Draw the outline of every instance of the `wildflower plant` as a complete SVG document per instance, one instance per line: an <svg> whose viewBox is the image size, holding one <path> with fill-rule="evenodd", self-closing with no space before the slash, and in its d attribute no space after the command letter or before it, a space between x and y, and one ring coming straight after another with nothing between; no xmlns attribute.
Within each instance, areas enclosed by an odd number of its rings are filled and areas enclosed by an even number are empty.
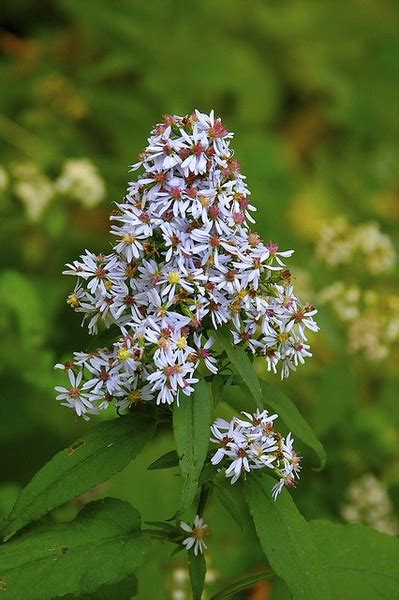
<svg viewBox="0 0 399 600"><path fill-rule="evenodd" d="M22 491L0 532L5 543L0 548L0 589L7 590L9 598L98 597L123 597L134 595L134 570L151 557L150 549L155 540L170 544L174 553L186 551L193 599L201 599L206 575L205 553L212 553L212 517L208 502L221 501L239 527L254 526L267 562L266 567L218 590L214 598L230 597L260 580L276 576L283 580L293 598L330 599L333 571L323 565L324 547L333 548L337 533L332 524L308 523L298 511L286 488L297 485L302 468L297 442L306 464L312 454L321 469L325 461L324 449L292 402L271 384L257 378L257 370L286 377L311 356L308 332L317 332L316 309L297 298L286 263L293 251L280 249L276 242L264 242L255 231L250 193L230 145L233 135L215 115L196 112L185 117L167 115L152 131L147 146L131 170L139 173L111 214L112 251L98 255L88 250L64 271L77 281L66 302L83 317L82 323L96 339L97 348L74 352L73 359L55 366L65 372L65 382L57 386L57 399L83 419L99 421L71 446L55 455ZM45 516L51 511L103 483L137 457L161 427L173 430L176 448L147 466L150 471L178 467L181 481L181 496L173 514L166 514L163 521L149 521L143 527L139 513L126 502L110 498L89 502L70 523L55 523ZM336 545L340 557L345 540Z"/></svg>

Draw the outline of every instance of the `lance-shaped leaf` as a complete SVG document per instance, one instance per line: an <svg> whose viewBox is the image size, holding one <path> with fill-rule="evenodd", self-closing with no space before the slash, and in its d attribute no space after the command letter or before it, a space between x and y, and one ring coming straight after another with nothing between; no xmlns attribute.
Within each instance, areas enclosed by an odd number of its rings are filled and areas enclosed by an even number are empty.
<svg viewBox="0 0 399 600"><path fill-rule="evenodd" d="M253 366L245 350L240 346L234 344L232 336L226 328L223 328L214 332L218 341L227 355L234 369L241 378L249 390L259 408L263 408L263 401L262 392L259 380L256 374Z"/></svg>
<svg viewBox="0 0 399 600"><path fill-rule="evenodd" d="M177 453L175 450L171 450L163 455L157 459L146 468L149 470L159 470L171 468L179 466L179 458Z"/></svg>
<svg viewBox="0 0 399 600"><path fill-rule="evenodd" d="M321 470L324 466L326 461L326 455L322 445L315 435L311 428L291 400L284 394L267 382L262 381L261 385L263 396L263 402L265 406L270 408L278 414L292 433L313 451L319 460Z"/></svg>
<svg viewBox="0 0 399 600"><path fill-rule="evenodd" d="M140 531L140 516L128 503L108 498L87 505L73 522L62 524L39 523L34 525L23 534L16 537L0 547L0 586L8 600L47 600L66 594L84 594L92 592L101 586L110 584L122 580L143 563L150 546L150 538L147 533Z"/></svg>
<svg viewBox="0 0 399 600"><path fill-rule="evenodd" d="M152 436L155 430L155 420L145 416L136 414L101 423L88 431L83 437L67 448L57 454L35 475L31 481L21 492L14 507L11 512L1 533L3 538L8 537L26 525L38 519L48 512L110 478L114 474L123 469L129 462L135 458Z"/></svg>
<svg viewBox="0 0 399 600"><path fill-rule="evenodd" d="M271 579L274 575L273 571L265 568L250 575L244 576L238 579L215 594L209 600L223 600L227 598L234 597L239 593L246 590L251 587L255 584L259 582L264 580Z"/></svg>
<svg viewBox="0 0 399 600"><path fill-rule="evenodd" d="M206 564L204 556L200 552L196 557L192 549L189 552L189 568L190 580L192 591L193 600L201 600L205 582L206 570Z"/></svg>
<svg viewBox="0 0 399 600"><path fill-rule="evenodd" d="M200 475L207 455L210 435L211 415L211 400L207 383L201 378L196 385L194 393L189 397L181 398L180 406L175 405L173 412L173 424L175 440L180 462L180 467L183 483L179 508L175 516L183 514L193 501L197 492Z"/></svg>
<svg viewBox="0 0 399 600"><path fill-rule="evenodd" d="M357 524L344 525L332 523L327 521L311 521L310 525L317 546L332 590L332 599L337 600L350 600L357 599L378 600L390 600L398 597L399 581L399 540L395 537L384 534L363 525Z"/></svg>
<svg viewBox="0 0 399 600"><path fill-rule="evenodd" d="M272 497L271 491L275 481L271 476L252 472L244 483L244 494L253 519L256 531L267 559L274 572L285 581L294 600L328 600L331 596L326 574L323 568L319 552L313 540L312 532L309 525L297 509L288 492L284 489L275 502Z"/></svg>

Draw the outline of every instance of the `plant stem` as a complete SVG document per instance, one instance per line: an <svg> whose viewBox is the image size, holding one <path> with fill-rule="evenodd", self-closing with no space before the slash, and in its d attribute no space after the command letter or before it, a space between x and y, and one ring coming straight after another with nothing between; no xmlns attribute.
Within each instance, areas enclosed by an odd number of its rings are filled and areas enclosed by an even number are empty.
<svg viewBox="0 0 399 600"><path fill-rule="evenodd" d="M205 509L205 507L209 497L211 489L209 485L207 484L203 484L201 488L201 490L198 504L197 513L199 517L202 517Z"/></svg>

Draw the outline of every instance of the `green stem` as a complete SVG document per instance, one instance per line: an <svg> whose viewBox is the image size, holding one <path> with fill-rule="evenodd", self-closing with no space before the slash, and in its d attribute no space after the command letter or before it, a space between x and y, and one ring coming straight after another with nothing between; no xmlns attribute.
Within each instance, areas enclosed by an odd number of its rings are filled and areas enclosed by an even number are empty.
<svg viewBox="0 0 399 600"><path fill-rule="evenodd" d="M197 513L199 517L202 517L210 494L211 489L209 485L207 484L203 484L201 488L200 496L198 504Z"/></svg>

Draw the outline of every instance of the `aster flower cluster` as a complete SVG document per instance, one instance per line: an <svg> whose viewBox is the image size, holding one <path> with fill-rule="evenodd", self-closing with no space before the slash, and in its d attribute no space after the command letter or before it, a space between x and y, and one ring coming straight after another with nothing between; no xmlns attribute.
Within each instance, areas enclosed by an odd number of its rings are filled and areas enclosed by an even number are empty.
<svg viewBox="0 0 399 600"><path fill-rule="evenodd" d="M243 344L249 352L263 356L268 369L287 377L310 353L305 330L318 330L313 317L316 311L312 305L302 305L295 295L284 261L293 251L280 251L276 243L265 244L248 226L255 221L251 215L255 209L249 202L249 191L229 144L233 135L212 112L208 115L196 111L190 116L167 116L153 130L147 146L132 170L142 169L137 180L129 184L127 195L111 215L111 233L117 238L112 252L104 256L87 251L64 272L77 277L77 285L67 301L77 312L82 312L90 333L95 334L104 327L117 326L121 335L111 348L103 348L94 353L75 353L74 361L66 365L72 388L60 388L58 399L84 417L105 408L113 401L121 411L139 400L154 399L157 404L179 402L179 394L191 395L196 384L195 371L202 362L212 374L218 372L217 360L212 354L213 337L206 334L208 330L228 326L235 344Z"/></svg>
<svg viewBox="0 0 399 600"><path fill-rule="evenodd" d="M295 451L293 447L293 439L290 432L285 439L274 427L274 421L279 415L275 414L269 415L268 411L259 409L254 413L241 412L246 419L235 417L229 421L218 418L211 427L212 436L211 441L219 445L218 449L211 460L213 465L217 465L224 461L230 463L225 471L226 477L231 478L231 484L235 483L241 476L246 477L246 473L264 468L270 468L280 479L271 491L275 500L284 486L295 486L296 480L299 479L301 457Z"/></svg>

